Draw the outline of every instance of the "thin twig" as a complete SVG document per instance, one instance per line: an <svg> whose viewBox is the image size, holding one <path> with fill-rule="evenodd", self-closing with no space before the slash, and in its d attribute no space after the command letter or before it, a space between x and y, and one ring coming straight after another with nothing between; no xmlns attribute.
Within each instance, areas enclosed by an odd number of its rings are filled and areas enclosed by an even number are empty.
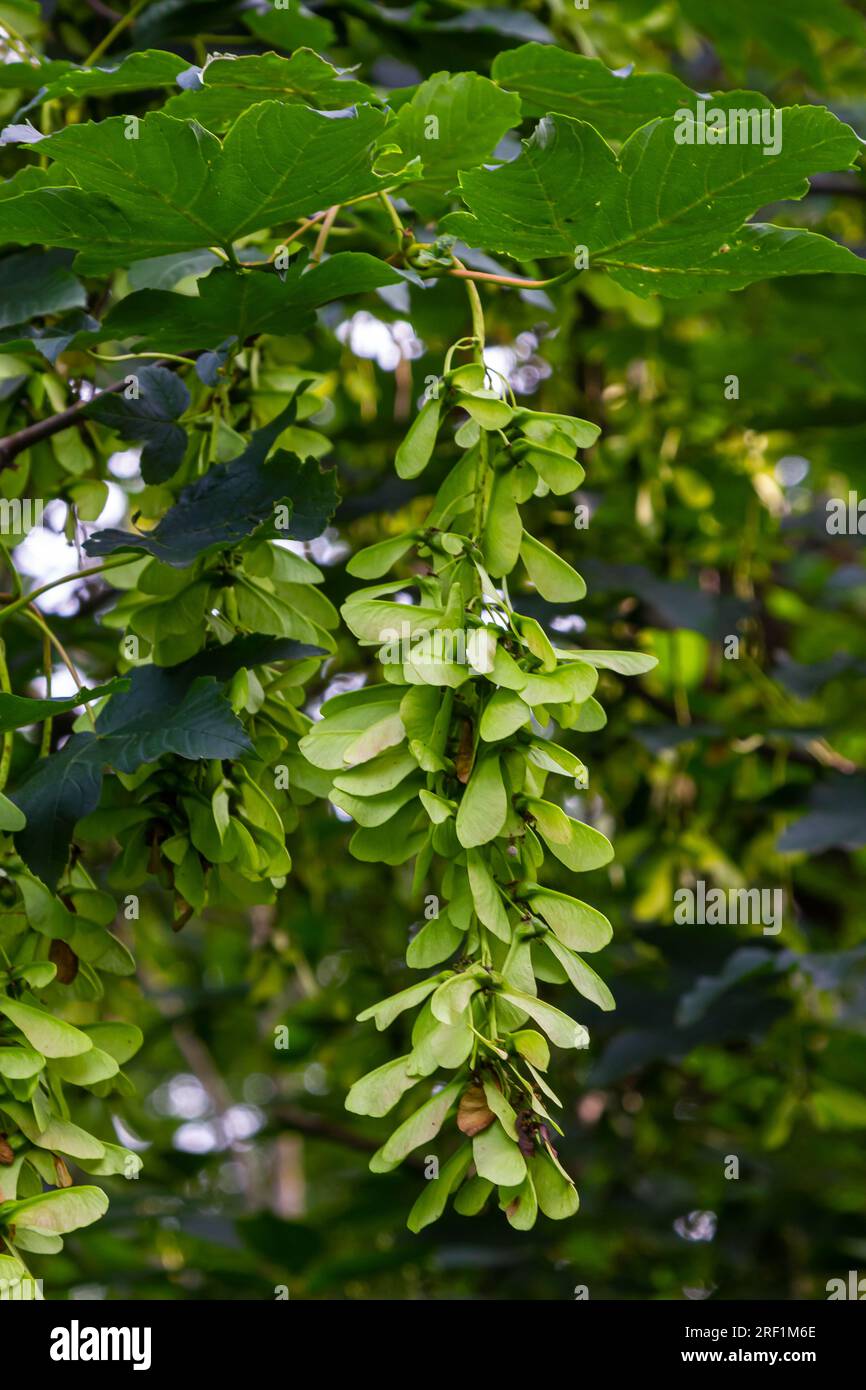
<svg viewBox="0 0 866 1390"><path fill-rule="evenodd" d="M103 562L102 564L84 569L47 582L26 595L22 595L4 607L0 609L0 624L22 609L30 607L38 597L49 590L67 583L81 580L117 567L135 562L136 555L125 555Z"/></svg>
<svg viewBox="0 0 866 1390"><path fill-rule="evenodd" d="M400 217L392 200L388 194L383 192L378 195L387 213L395 232L397 239L398 247L402 249L405 237L410 234L402 222Z"/></svg>
<svg viewBox="0 0 866 1390"><path fill-rule="evenodd" d="M116 362L129 360L154 359L177 362L183 365L195 365L196 359L189 356L173 354L162 352L150 352L144 351L115 355L101 354L92 349L86 349L87 354L100 362Z"/></svg>
<svg viewBox="0 0 866 1390"><path fill-rule="evenodd" d="M127 14L121 17L109 32L83 62L82 66L89 69L106 51L120 34L131 25L142 9L148 4L150 0L136 0Z"/></svg>
<svg viewBox="0 0 866 1390"><path fill-rule="evenodd" d="M471 281L479 281L513 287L531 289L541 289L567 282L581 272L574 267L559 275L545 279L529 279L490 272L475 271L461 266L457 268L450 269L445 273L450 276Z"/></svg>
<svg viewBox="0 0 866 1390"><path fill-rule="evenodd" d="M857 199L866 199L866 182L855 174L848 176L844 174L822 174L811 176L809 193L817 195L851 197Z"/></svg>
<svg viewBox="0 0 866 1390"><path fill-rule="evenodd" d="M49 630L46 626L42 633L42 660L45 683L45 698L50 699L52 695L51 635ZM53 724L53 719L50 715L43 723L42 734L40 745L39 758L46 757L50 753Z"/></svg>
<svg viewBox="0 0 866 1390"><path fill-rule="evenodd" d="M485 326L483 310L479 294L473 282L473 277L467 272L462 262L454 257L456 269L453 273L458 274L467 280L467 292L469 299L472 317L473 331L478 359L483 362L483 355L485 344Z"/></svg>
<svg viewBox="0 0 866 1390"><path fill-rule="evenodd" d="M70 655L45 621L43 616L35 605L30 605L22 611L21 616L28 619L34 623L42 633L43 641L56 649L62 661L75 683L79 691L84 688L84 683ZM96 728L94 716L89 703L85 703L84 708L92 728ZM45 698L50 698L50 669L47 678L48 687Z"/></svg>
<svg viewBox="0 0 866 1390"><path fill-rule="evenodd" d="M272 1117L287 1129L294 1130L311 1137L329 1141L365 1154L374 1153L380 1146L379 1142L354 1131L317 1113L305 1111L295 1106L281 1103L271 1110ZM423 1171L424 1161L410 1154L404 1161L406 1166Z"/></svg>
<svg viewBox="0 0 866 1390"><path fill-rule="evenodd" d="M249 262L238 262L242 269L256 271L270 271L275 260L282 250L319 223L330 213L331 208L321 210L312 216L306 219L288 236L283 240L273 253L266 261ZM378 199L382 198L382 193L378 191L347 200L342 206L351 207L372 199ZM211 247L212 251L217 252L219 248ZM224 252L218 252L225 258Z"/></svg>
<svg viewBox="0 0 866 1390"><path fill-rule="evenodd" d="M331 228L340 210L340 204L329 207L325 215L310 259L312 264L319 262L325 249Z"/></svg>
<svg viewBox="0 0 866 1390"><path fill-rule="evenodd" d="M13 745L13 732L10 728L4 733L2 741L2 751L0 751L0 790L4 787L10 770ZM0 639L0 691L6 694L11 694L12 690L5 653L5 645Z"/></svg>
<svg viewBox="0 0 866 1390"><path fill-rule="evenodd" d="M96 13L109 20L113 23L120 21L122 17L118 12L112 9L100 0L87 0L88 6Z"/></svg>

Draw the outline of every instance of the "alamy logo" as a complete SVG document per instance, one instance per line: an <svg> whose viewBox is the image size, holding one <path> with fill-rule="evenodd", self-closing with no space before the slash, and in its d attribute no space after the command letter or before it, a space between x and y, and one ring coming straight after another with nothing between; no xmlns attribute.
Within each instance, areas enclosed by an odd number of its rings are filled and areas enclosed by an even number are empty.
<svg viewBox="0 0 866 1390"><path fill-rule="evenodd" d="M866 535L866 498L861 499L855 491L849 491L847 498L829 498L826 503L826 530L829 535Z"/></svg>
<svg viewBox="0 0 866 1390"><path fill-rule="evenodd" d="M44 506L42 499L15 499L0 498L0 534L22 534L30 531L33 527L42 525Z"/></svg>
<svg viewBox="0 0 866 1390"><path fill-rule="evenodd" d="M859 1271L848 1270L847 1281L841 1277L831 1278L825 1285L828 1301L841 1300L847 1300L862 1301L866 1300L866 1278L859 1277Z"/></svg>
<svg viewBox="0 0 866 1390"><path fill-rule="evenodd" d="M152 1332L149 1327L80 1327L78 1320L72 1320L70 1327L57 1327L52 1330L51 1337L50 1358L55 1361L132 1361L134 1370L148 1370L151 1365L151 1342Z"/></svg>
<svg viewBox="0 0 866 1390"><path fill-rule="evenodd" d="M694 888L677 889L674 894L674 922L678 925L688 924L715 925L761 925L765 935L775 935L781 931L784 896L783 889L730 889L708 888L704 880L698 880Z"/></svg>
<svg viewBox="0 0 866 1390"><path fill-rule="evenodd" d="M732 145L761 145L765 156L779 154L782 146L782 111L769 108L730 108L708 107L705 99L699 98L696 113L686 109L674 113L675 131L673 136L677 145L727 144Z"/></svg>
<svg viewBox="0 0 866 1390"><path fill-rule="evenodd" d="M25 1277L24 1278L0 1279L0 1300L33 1301L43 1301L43 1281Z"/></svg>
<svg viewBox="0 0 866 1390"><path fill-rule="evenodd" d="M401 623L400 631L395 628L384 629L380 634L383 644L379 652L379 660L386 664L432 665L445 663L468 667L484 675L492 672L495 647L493 636L485 628L459 629L437 629L413 632L410 623Z"/></svg>

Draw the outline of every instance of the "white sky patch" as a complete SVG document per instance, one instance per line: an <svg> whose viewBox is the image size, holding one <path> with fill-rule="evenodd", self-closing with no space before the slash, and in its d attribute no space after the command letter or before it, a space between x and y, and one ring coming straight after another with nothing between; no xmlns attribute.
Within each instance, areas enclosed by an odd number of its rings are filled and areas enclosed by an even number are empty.
<svg viewBox="0 0 866 1390"><path fill-rule="evenodd" d="M35 580L37 585L59 578L80 568L76 548L69 544L65 536L41 526L33 528L23 542L14 551L14 561L21 574ZM75 596L76 585L72 583L49 591L40 598L40 606L44 611L67 615L74 613L77 607Z"/></svg>
<svg viewBox="0 0 866 1390"><path fill-rule="evenodd" d="M114 477L122 479L138 478L140 467L140 458L142 450L138 448L132 448L113 453L108 460L108 470Z"/></svg>
<svg viewBox="0 0 866 1390"><path fill-rule="evenodd" d="M151 1145L151 1141L143 1139L130 1130L116 1113L112 1118L112 1124L118 1141L126 1147L135 1152L141 1152L147 1150Z"/></svg>
<svg viewBox="0 0 866 1390"><path fill-rule="evenodd" d="M250 1138L258 1132L264 1125L264 1114L258 1107L247 1104L236 1104L229 1107L222 1116L222 1126L226 1139L230 1142L242 1141Z"/></svg>
<svg viewBox="0 0 866 1390"><path fill-rule="evenodd" d="M411 360L423 355L425 345L417 338L409 321L401 320L389 324L378 319L368 311L362 309L337 326L336 335L339 340L347 345L356 356L375 361L382 371L394 371L402 360Z"/></svg>
<svg viewBox="0 0 866 1390"><path fill-rule="evenodd" d="M583 632L586 628L586 621L578 614L564 614L553 617L550 622L551 629L559 633L574 634Z"/></svg>
<svg viewBox="0 0 866 1390"><path fill-rule="evenodd" d="M19 573L34 581L34 588L84 568L91 568L94 562L70 544L64 532L67 510L65 503L55 500L45 506L43 517L46 524L34 527L14 550L14 560ZM106 502L97 522L83 525L81 529L86 536L103 527L120 525L128 512L128 497L119 484L109 481ZM68 616L77 612L80 583L73 582L49 591L38 600L44 612Z"/></svg>
<svg viewBox="0 0 866 1390"><path fill-rule="evenodd" d="M65 698L76 694L78 687L72 675L65 666L61 665L52 669L51 698ZM47 697L47 684L45 676L41 675L34 678L30 684L35 696L42 698Z"/></svg>
<svg viewBox="0 0 866 1390"><path fill-rule="evenodd" d="M712 1211L703 1211L693 1210L686 1216L680 1216L673 1222L673 1228L678 1236L685 1240L695 1242L709 1242L713 1240L716 1234L717 1226L717 1215Z"/></svg>
<svg viewBox="0 0 866 1390"><path fill-rule="evenodd" d="M14 40L0 20L0 63L4 64L21 63L28 63L34 68L39 65L31 59L29 54L24 50L18 41Z"/></svg>
<svg viewBox="0 0 866 1390"><path fill-rule="evenodd" d="M810 468L810 461L802 456L788 455L779 459L775 466L774 473L777 481L784 487L793 487L801 483L808 475Z"/></svg>
<svg viewBox="0 0 866 1390"><path fill-rule="evenodd" d="M393 285L380 287L374 293L394 311L407 314L411 311L411 302L409 290L409 285L405 282Z"/></svg>
<svg viewBox="0 0 866 1390"><path fill-rule="evenodd" d="M487 381L489 387L502 397L506 394L506 383L517 363L517 356L513 349L502 346L495 345L485 347L483 355L485 366L491 369Z"/></svg>
<svg viewBox="0 0 866 1390"><path fill-rule="evenodd" d="M312 697L305 706L305 711L311 719L321 719L321 707L324 703L340 694L362 688L366 682L366 677L363 673L340 673L331 680L320 695Z"/></svg>
<svg viewBox="0 0 866 1390"><path fill-rule="evenodd" d="M501 396L507 394L504 379L516 394L532 394L540 382L552 374L551 365L535 353L540 343L537 335L529 330L517 335L512 345L497 345L487 346L484 351L484 362L491 370L487 383Z"/></svg>
<svg viewBox="0 0 866 1390"><path fill-rule="evenodd" d="M323 534L311 541L302 543L294 542L287 542L288 548L297 549L298 553L306 555L317 564L327 567L341 562L350 552L350 547L347 542L341 539L336 529L328 526Z"/></svg>
<svg viewBox="0 0 866 1390"><path fill-rule="evenodd" d="M108 494L105 505L95 524L87 523L86 528L89 534L95 529L118 525L123 521L128 509L128 498L126 492L116 483L108 481Z"/></svg>
<svg viewBox="0 0 866 1390"><path fill-rule="evenodd" d="M207 1092L197 1077L191 1074L182 1073L172 1077L170 1081L160 1086L152 1093L151 1104L158 1113L188 1120L196 1120L208 1115L212 1110L212 1104Z"/></svg>
<svg viewBox="0 0 866 1390"><path fill-rule="evenodd" d="M216 1150L221 1146L215 1126L211 1123L193 1122L188 1122L181 1125L175 1132L172 1139L173 1147L179 1151L194 1154L205 1154Z"/></svg>

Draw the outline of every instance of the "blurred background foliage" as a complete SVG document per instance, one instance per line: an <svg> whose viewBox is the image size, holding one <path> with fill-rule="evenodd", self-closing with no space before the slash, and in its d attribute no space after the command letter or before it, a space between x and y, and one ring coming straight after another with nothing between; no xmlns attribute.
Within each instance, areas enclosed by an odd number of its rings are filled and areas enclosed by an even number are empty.
<svg viewBox="0 0 866 1390"><path fill-rule="evenodd" d="M538 502L532 528L583 572L590 591L578 614L534 600L534 613L593 648L642 647L661 658L656 672L635 682L601 673L607 728L581 740L594 808L617 845L614 865L589 875L583 894L615 924L601 967L618 1000L614 1014L592 1016L589 1052L557 1055L552 1078L567 1107L560 1155L582 1192L578 1218L517 1235L494 1212L471 1223L452 1213L417 1238L402 1227L423 1176L417 1168L372 1177L365 1163L389 1125L346 1115L342 1099L357 1077L403 1050L399 1022L386 1038L352 1021L361 1008L409 983L404 948L422 913L405 872L352 860L347 825L323 802L304 807L290 846L295 868L276 905L197 918L172 936L164 896L146 892L134 936L139 980L117 984L116 1012L141 1024L147 1043L129 1069L138 1096L117 1102L118 1131L146 1160L138 1181L107 1180L111 1211L50 1263L54 1296L158 1298L332 1298L570 1299L585 1285L591 1298L825 1298L825 1282L866 1260L864 1157L866 1057L866 726L866 573L860 536L827 534L826 499L866 493L866 284L846 277L764 283L732 296L642 301L589 272L565 292L485 290L491 359L529 404L588 417L603 426L578 497ZM137 17L129 47L169 49L189 58L311 45L373 85L409 86L443 67L488 72L495 54L533 38L644 72L672 71L697 91L741 85L783 103L822 103L865 130L863 8L837 0L593 0L585 7L559 0L495 9L425 0L393 6L358 0L280 10L209 0L156 0ZM351 586L342 565L349 552L404 528L436 486L435 468L413 483L395 479L392 456L425 382L468 323L464 289L452 280L428 296L412 287L368 297L354 313L332 305L313 334L263 342L259 390L313 374L325 405L313 424L327 437L344 495L334 528L311 548L337 604ZM701 879L714 886L784 889L784 928L674 925L674 892ZM44 7L0 0L0 12L57 57L84 57L111 22L103 0L59 0ZM848 175L818 178L806 200L783 214L864 250L864 182ZM61 639L99 676L91 596L57 619ZM312 702L365 676L356 644L343 632ZM147 108L138 97L93 102L92 117ZM4 115L16 109L15 93L2 92ZM566 987L551 1002L571 1007Z"/></svg>

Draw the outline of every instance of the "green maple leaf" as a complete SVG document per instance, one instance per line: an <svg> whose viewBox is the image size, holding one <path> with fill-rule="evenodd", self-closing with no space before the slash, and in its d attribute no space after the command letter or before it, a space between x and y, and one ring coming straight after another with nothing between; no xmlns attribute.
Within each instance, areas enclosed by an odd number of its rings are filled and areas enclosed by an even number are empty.
<svg viewBox="0 0 866 1390"><path fill-rule="evenodd" d="M164 367L152 366L138 369L137 378L137 395L128 399L125 393L102 393L87 406L87 414L117 432L122 439L142 443L141 468L142 476L147 483L163 482L174 474L182 462L187 444L187 432L176 422L190 405L189 391L179 377Z"/></svg>
<svg viewBox="0 0 866 1390"><path fill-rule="evenodd" d="M313 324L315 307L343 297L403 282L405 274L362 252L343 252L305 270L303 254L292 262L284 279L275 272L257 271L243 276L221 268L200 281L198 298L163 290L143 290L125 297L106 317L101 332L89 338L140 339L143 346L178 352L189 346L191 314L194 314L196 342L203 348L213 347L235 334L241 343L258 333L297 333Z"/></svg>
<svg viewBox="0 0 866 1390"><path fill-rule="evenodd" d="M523 115L534 116L558 113L589 122L607 139L623 140L650 120L672 114L679 109L694 106L695 94L672 74L632 74L620 77L598 60L551 45L532 42L498 54L492 66L492 76L500 86L520 95Z"/></svg>
<svg viewBox="0 0 866 1390"><path fill-rule="evenodd" d="M319 110L339 110L375 100L374 94L366 84L341 75L341 71L308 48L301 48L287 58L273 53L234 58L219 58L207 63L202 72L202 87L171 96L164 109L166 114L182 118L194 118L213 131L224 131L243 112L256 103L271 99L289 103L301 103Z"/></svg>
<svg viewBox="0 0 866 1390"><path fill-rule="evenodd" d="M303 106L264 101L242 113L223 142L197 124L152 111L137 124L122 116L66 128L40 142L40 151L53 159L52 167L36 185L4 200L3 233L5 240L45 243L79 249L78 267L87 273L102 272L135 260L214 245L229 248L238 237L374 192L386 181L374 168L374 150L385 124L385 114L365 105L354 116L335 120Z"/></svg>
<svg viewBox="0 0 866 1390"><path fill-rule="evenodd" d="M178 75L189 65L175 54L156 50L129 53L120 61L81 69L65 63L43 63L37 70L27 65L31 77L11 84L35 90L38 94L26 109L32 109L47 101L55 101L70 97L76 100L175 87Z"/></svg>
<svg viewBox="0 0 866 1390"><path fill-rule="evenodd" d="M460 175L461 193L471 212L449 214L442 225L472 244L523 258L571 255L585 247L592 268L606 268L617 281L638 294L686 295L709 287L736 289L769 275L825 271L865 272L866 264L838 244L804 231L792 231L784 238L743 225L756 210L770 202L803 197L811 172L851 168L860 148L856 133L821 107L794 107L780 111L783 136L779 154L767 156L757 144L704 144L697 159L695 145L676 143L677 119L657 119L634 133L617 156L590 125L562 116L544 117L519 159L493 170L476 170ZM729 94L723 104L741 110L746 93Z"/></svg>
<svg viewBox="0 0 866 1390"><path fill-rule="evenodd" d="M86 303L86 294L79 280L66 267L67 256L63 251L53 250L47 252L31 251L17 253L0 260L0 328L23 324L32 317L59 313L69 309L83 307Z"/></svg>
<svg viewBox="0 0 866 1390"><path fill-rule="evenodd" d="M501 138L520 121L520 102L517 95L500 90L486 78L474 73L448 74L440 71L418 87L410 100L400 107L395 119L387 128L383 139L399 148L404 163L415 156L421 160L424 178L406 185L402 194L425 215L438 211L444 196L454 184L458 171L481 163L490 156Z"/></svg>
<svg viewBox="0 0 866 1390"><path fill-rule="evenodd" d="M203 553L233 547L274 520L274 506L285 501L291 508L290 526L279 534L297 539L311 539L320 534L336 506L335 473L322 471L313 459L303 461L281 449L266 463L268 452L280 434L294 422L301 387L287 407L266 426L255 432L243 453L229 463L218 465L181 491L179 499L152 531L142 535L113 529L97 532L84 543L89 556L103 556L126 550L141 551L177 568L187 568Z"/></svg>

